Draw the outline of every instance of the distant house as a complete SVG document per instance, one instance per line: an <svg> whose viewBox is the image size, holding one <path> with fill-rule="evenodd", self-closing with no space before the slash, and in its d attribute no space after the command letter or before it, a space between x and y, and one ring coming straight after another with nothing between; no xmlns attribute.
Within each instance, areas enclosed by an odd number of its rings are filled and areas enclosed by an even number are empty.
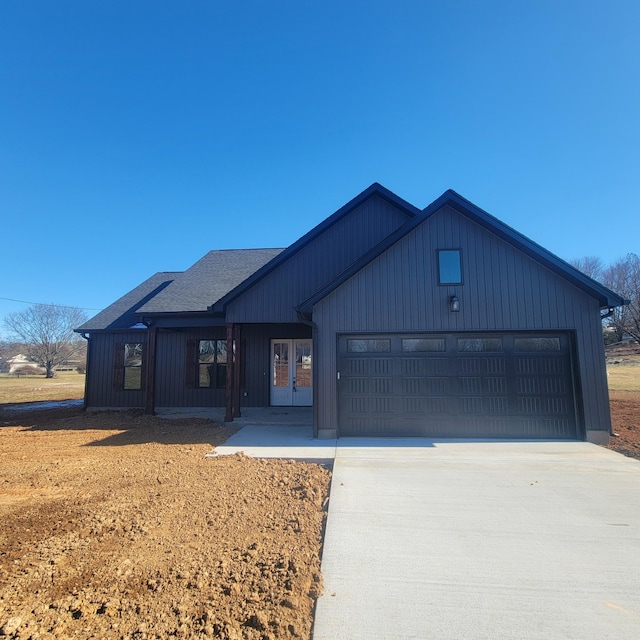
<svg viewBox="0 0 640 640"><path fill-rule="evenodd" d="M625 303L623 299L454 192L449 190L422 211L375 183L286 249L213 250L184 272L159 272L76 330L89 339L86 406L91 409L140 407L150 412L167 407L225 407L228 421L239 415L244 407L313 405L315 436L410 436L504 438L566 438L605 442L611 429L600 313Z"/></svg>
<svg viewBox="0 0 640 640"><path fill-rule="evenodd" d="M22 372L37 373L44 373L44 369L40 365L24 354L18 354L7 359L8 371L10 375L16 375Z"/></svg>

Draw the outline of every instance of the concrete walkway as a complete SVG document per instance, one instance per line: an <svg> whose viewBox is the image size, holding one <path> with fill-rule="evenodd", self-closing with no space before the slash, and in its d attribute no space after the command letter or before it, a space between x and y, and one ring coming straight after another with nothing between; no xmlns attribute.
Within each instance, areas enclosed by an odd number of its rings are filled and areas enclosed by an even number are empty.
<svg viewBox="0 0 640 640"><path fill-rule="evenodd" d="M514 442L407 439L341 439L337 441L313 441L307 426L287 432L284 427L271 440L264 428L248 427L236 433L217 453L245 450L250 455L324 460L326 455L335 458L322 565L325 590L317 605L313 639L326 640L434 638L442 640L515 639L635 640L640 637L640 463L597 446L579 442Z"/></svg>

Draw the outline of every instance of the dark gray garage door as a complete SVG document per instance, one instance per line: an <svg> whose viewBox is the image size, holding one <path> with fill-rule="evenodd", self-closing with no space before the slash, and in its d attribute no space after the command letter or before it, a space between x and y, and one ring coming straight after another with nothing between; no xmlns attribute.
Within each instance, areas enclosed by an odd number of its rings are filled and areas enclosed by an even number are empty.
<svg viewBox="0 0 640 640"><path fill-rule="evenodd" d="M339 436L401 436L519 438L577 438L571 359L570 336L566 334L527 333L485 334L457 334L341 335L338 341Z"/></svg>

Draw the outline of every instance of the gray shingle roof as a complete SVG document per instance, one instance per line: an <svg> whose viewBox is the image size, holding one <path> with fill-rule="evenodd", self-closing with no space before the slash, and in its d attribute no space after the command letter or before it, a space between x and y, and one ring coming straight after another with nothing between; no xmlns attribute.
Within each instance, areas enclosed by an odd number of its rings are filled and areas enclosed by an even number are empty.
<svg viewBox="0 0 640 640"><path fill-rule="evenodd" d="M208 253L191 267L182 273L168 286L138 309L142 313L166 313L204 311L280 253L284 249L243 249L239 250L215 250Z"/></svg>
<svg viewBox="0 0 640 640"><path fill-rule="evenodd" d="M136 314L138 308L169 285L182 272L159 272L148 279L75 330L81 332L88 332L97 330L129 328L136 324L139 320Z"/></svg>
<svg viewBox="0 0 640 640"><path fill-rule="evenodd" d="M215 250L208 253L185 272L159 272L128 293L92 318L75 331L81 332L131 328L139 322L141 313L173 313L207 311L207 307L225 295L280 253L283 249L244 249L240 250Z"/></svg>

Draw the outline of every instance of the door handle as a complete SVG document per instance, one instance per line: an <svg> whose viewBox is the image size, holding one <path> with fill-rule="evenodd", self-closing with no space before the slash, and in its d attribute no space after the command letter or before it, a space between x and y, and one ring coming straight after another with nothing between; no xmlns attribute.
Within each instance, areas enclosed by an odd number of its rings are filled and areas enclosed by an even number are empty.
<svg viewBox="0 0 640 640"><path fill-rule="evenodd" d="M297 391L296 386L296 381L294 377L293 382L293 387L292 391L295 392Z"/></svg>

